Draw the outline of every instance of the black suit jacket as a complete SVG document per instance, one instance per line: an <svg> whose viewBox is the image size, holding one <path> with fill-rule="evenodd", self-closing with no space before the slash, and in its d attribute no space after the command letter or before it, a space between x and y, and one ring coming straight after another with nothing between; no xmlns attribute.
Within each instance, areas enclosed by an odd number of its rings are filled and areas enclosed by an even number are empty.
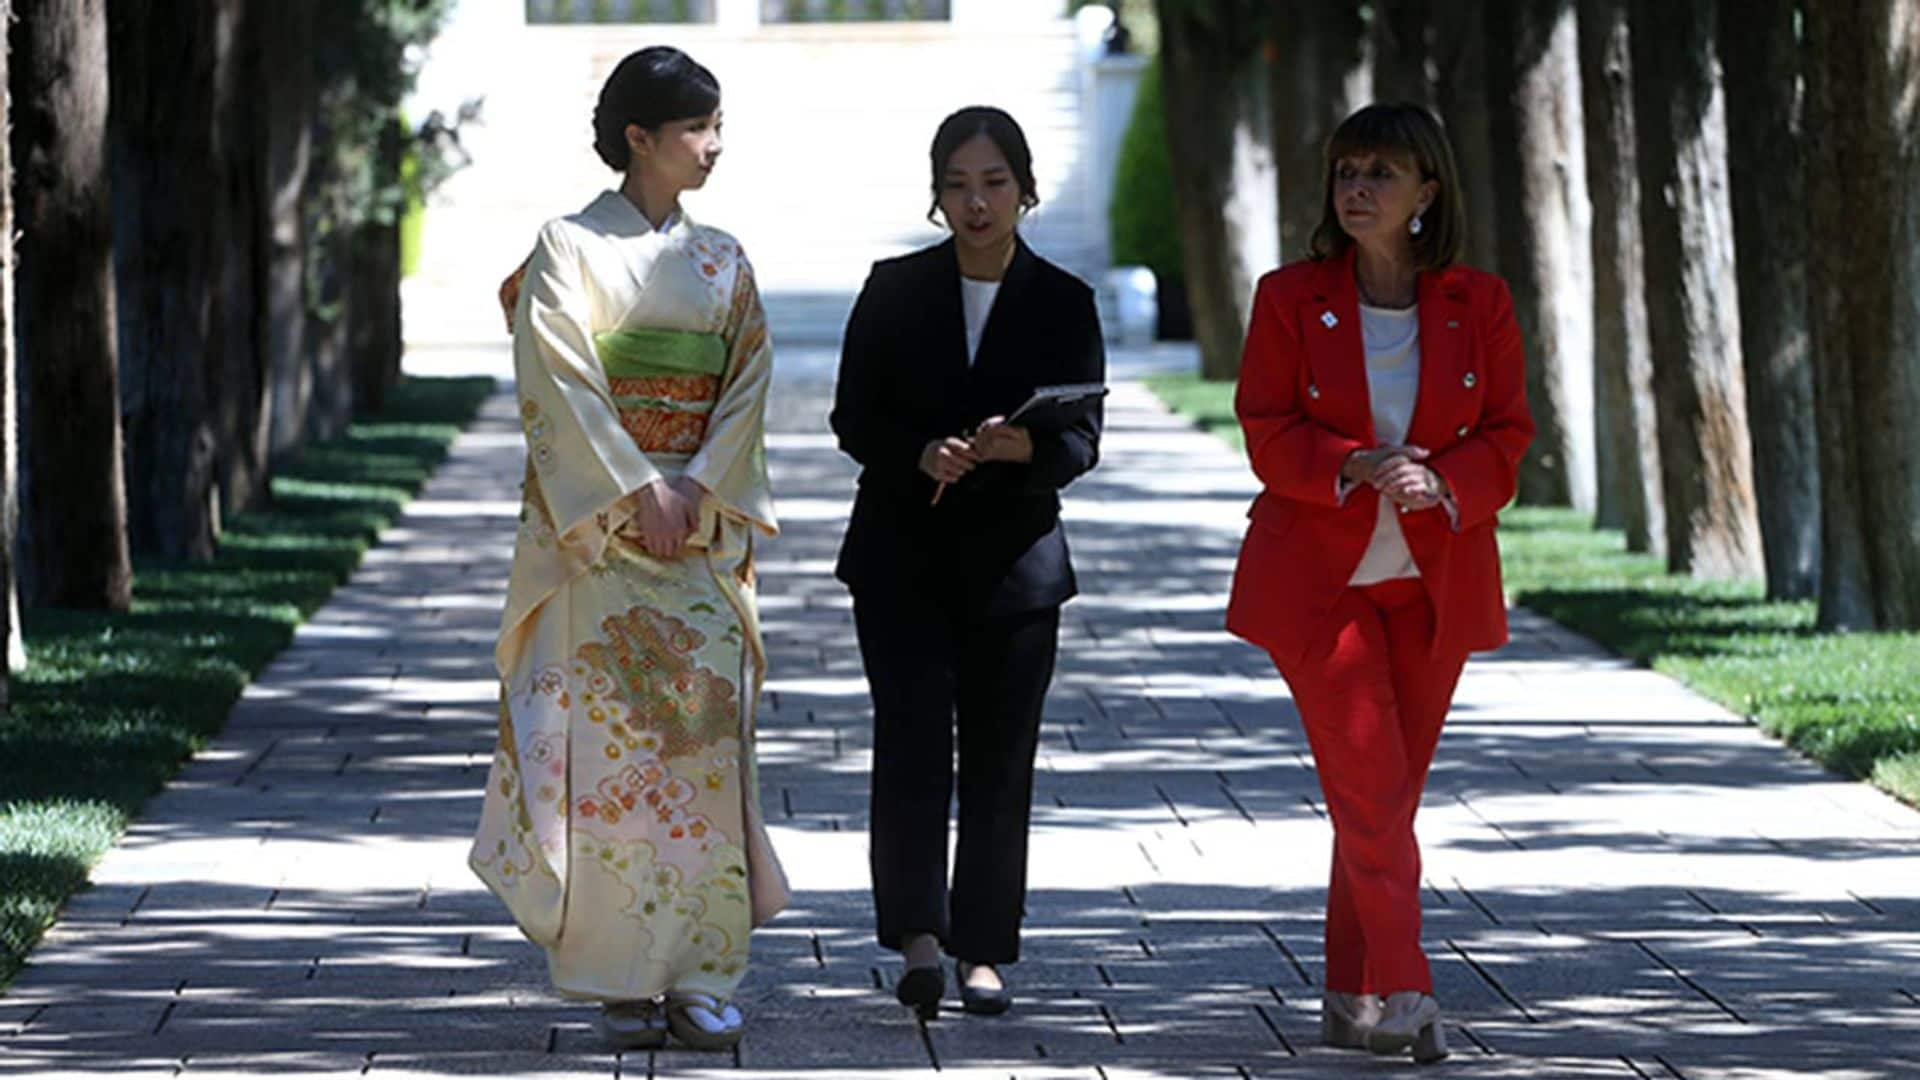
<svg viewBox="0 0 1920 1080"><path fill-rule="evenodd" d="M858 595L884 591L909 601L956 595L967 608L981 614L1013 614L1058 604L1075 594L1076 585L1059 513L1059 491L1097 462L1101 415L1097 405L1082 421L1059 431L1033 431L1031 463L983 463L930 506L936 484L917 467L923 448L933 439L962 434L990 416L1011 414L1038 386L1105 381L1105 355L1092 293L1084 282L1041 258L1016 238L1016 250L996 296L972 366L968 365L959 268L953 241L875 264L849 317L830 422L843 450L862 465L859 488L835 574Z"/></svg>

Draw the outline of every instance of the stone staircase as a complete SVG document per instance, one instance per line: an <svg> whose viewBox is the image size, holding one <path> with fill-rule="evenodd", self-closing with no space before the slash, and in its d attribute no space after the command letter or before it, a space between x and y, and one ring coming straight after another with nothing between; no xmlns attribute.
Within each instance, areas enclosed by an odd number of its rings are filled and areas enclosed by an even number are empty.
<svg viewBox="0 0 1920 1080"><path fill-rule="evenodd" d="M1065 18L976 23L805 24L752 26L531 26L513 21L452 28L436 46L432 64L467 65L469 82L487 95L482 126L462 134L473 162L439 190L427 214L423 263L404 288L407 340L417 345L453 345L500 340L500 318L491 298L499 279L525 255L542 220L579 207L617 179L591 153L590 115L598 88L615 63L632 50L657 42L681 46L715 72L723 84L727 150L708 189L687 196L689 213L738 235L755 264L777 340L791 344L834 343L871 261L937 241L944 233L925 219L930 200L928 150L938 120L957 107L981 102L1005 107L1021 121L1033 147L1042 203L1024 230L1039 252L1092 280L1105 266L1105 220L1090 174L1087 99L1073 23Z"/></svg>

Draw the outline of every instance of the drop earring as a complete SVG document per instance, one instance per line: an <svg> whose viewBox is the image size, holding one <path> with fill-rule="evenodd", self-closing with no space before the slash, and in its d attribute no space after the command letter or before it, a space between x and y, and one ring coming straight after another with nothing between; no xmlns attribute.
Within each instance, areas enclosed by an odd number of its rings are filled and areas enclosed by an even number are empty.
<svg viewBox="0 0 1920 1080"><path fill-rule="evenodd" d="M1423 228L1423 224L1420 216L1416 215L1411 220L1409 224L1409 231L1411 235L1417 236L1421 234Z"/></svg>

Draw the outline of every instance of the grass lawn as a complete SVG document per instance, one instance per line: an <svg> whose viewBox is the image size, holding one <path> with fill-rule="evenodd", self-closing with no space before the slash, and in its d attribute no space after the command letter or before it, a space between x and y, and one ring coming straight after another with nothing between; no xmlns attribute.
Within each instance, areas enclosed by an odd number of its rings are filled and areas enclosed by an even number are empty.
<svg viewBox="0 0 1920 1080"><path fill-rule="evenodd" d="M1508 592L1516 601L1686 684L1845 776L1867 779L1913 805L1920 805L1920 633L1831 634L1816 632L1812 602L1768 602L1759 582L1707 583L1665 573L1659 559L1627 553L1621 532L1591 529L1591 518L1567 509L1515 508L1503 513L1500 538ZM1232 383L1203 383L1194 376L1158 376L1147 383L1169 406L1240 447L1242 442L1231 412Z"/></svg>
<svg viewBox="0 0 1920 1080"><path fill-rule="evenodd" d="M22 613L30 667L14 677L12 715L0 719L0 990L7 985L67 897L83 885L91 867L186 758L218 733L244 684L290 642L294 629L349 576L377 535L445 457L449 445L491 390L491 379L409 379L394 390L384 411L358 421L339 439L312 446L272 480L272 504L229 521L216 560L202 565L137 564L132 611L124 614L32 609Z"/></svg>

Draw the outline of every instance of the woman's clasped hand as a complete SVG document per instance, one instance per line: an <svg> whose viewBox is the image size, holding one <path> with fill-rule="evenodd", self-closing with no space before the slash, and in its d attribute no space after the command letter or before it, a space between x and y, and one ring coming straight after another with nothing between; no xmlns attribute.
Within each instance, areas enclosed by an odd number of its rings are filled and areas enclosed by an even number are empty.
<svg viewBox="0 0 1920 1080"><path fill-rule="evenodd" d="M636 493L634 513L620 529L622 534L655 558L673 558L680 554L686 542L698 528L700 503L703 493L698 484L683 477L673 479L659 478L645 485Z"/></svg>
<svg viewBox="0 0 1920 1080"><path fill-rule="evenodd" d="M1447 496L1446 486L1439 474L1423 463L1430 453L1422 447L1408 445L1404 446L1387 446L1351 452L1344 463L1340 475L1350 485L1370 485L1393 502L1404 512L1422 511L1440 505Z"/></svg>

